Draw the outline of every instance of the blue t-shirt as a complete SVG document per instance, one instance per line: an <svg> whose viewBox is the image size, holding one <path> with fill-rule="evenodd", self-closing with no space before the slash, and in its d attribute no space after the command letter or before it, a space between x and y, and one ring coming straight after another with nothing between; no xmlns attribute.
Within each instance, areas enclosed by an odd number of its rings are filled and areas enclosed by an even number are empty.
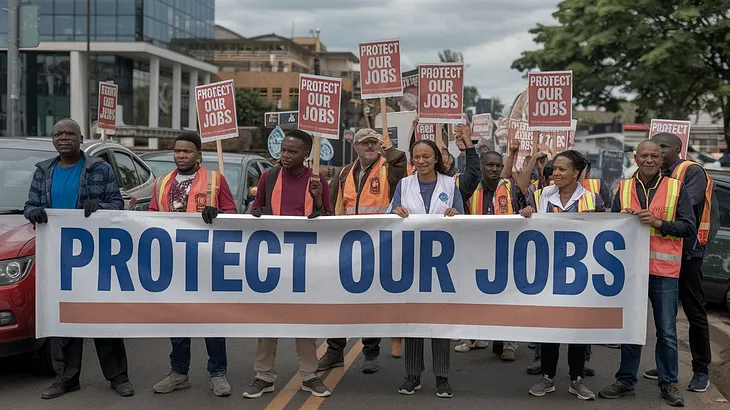
<svg viewBox="0 0 730 410"><path fill-rule="evenodd" d="M60 166L60 163L55 166L52 177L51 192L51 207L55 209L76 209L77 207L79 188L79 183L84 164L83 156L74 166L64 168Z"/></svg>

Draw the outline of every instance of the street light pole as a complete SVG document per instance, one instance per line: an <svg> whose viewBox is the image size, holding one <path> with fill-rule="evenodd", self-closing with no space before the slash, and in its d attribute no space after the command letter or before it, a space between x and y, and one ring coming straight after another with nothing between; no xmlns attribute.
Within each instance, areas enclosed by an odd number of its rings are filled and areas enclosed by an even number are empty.
<svg viewBox="0 0 730 410"><path fill-rule="evenodd" d="M8 69L7 86L8 95L7 108L7 112L6 137L13 137L19 136L20 108L20 63L19 40L19 0L9 0L7 9L9 26L8 29L7 52L7 65Z"/></svg>
<svg viewBox="0 0 730 410"><path fill-rule="evenodd" d="M85 127L86 133L91 134L91 109L89 96L91 84L91 66L90 49L91 33L90 35L91 27L91 7L90 5L92 0L86 0L86 77L86 87L83 87L86 91L84 95L85 100L86 118L86 122ZM87 135L88 140L92 138L91 135Z"/></svg>

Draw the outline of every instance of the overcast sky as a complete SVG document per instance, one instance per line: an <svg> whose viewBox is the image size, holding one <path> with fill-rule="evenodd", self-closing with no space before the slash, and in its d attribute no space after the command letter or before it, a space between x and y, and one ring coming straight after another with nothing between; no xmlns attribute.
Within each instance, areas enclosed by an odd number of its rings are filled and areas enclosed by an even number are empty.
<svg viewBox="0 0 730 410"><path fill-rule="evenodd" d="M320 28L322 41L330 51L352 50L357 56L358 42L397 38L401 40L403 71L411 69L420 63L438 62L437 50L450 49L463 52L468 67L465 78L467 84L477 86L482 97L497 96L509 104L527 85L520 72L510 69L511 64L523 50L537 48L528 31L538 23L549 24L553 22L552 13L557 10L558 0L265 0L216 0L216 23L231 29L246 37L272 33L290 37L294 23L294 36L308 36L310 29Z"/></svg>

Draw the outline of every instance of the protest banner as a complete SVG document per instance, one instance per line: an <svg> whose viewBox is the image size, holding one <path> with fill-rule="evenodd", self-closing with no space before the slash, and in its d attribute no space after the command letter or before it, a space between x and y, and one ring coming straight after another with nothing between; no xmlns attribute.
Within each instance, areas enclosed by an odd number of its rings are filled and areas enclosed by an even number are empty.
<svg viewBox="0 0 730 410"><path fill-rule="evenodd" d="M572 71L560 71L556 72L528 72L528 115L529 129L532 131L536 130L567 129L571 128L572 114L572 91L573 76Z"/></svg>
<svg viewBox="0 0 730 410"><path fill-rule="evenodd" d="M435 135L436 133L435 129L437 124L430 123L424 124L419 122L415 129L415 137L416 141L426 140L435 141L436 137Z"/></svg>
<svg viewBox="0 0 730 410"><path fill-rule="evenodd" d="M224 167L221 140L238 137L237 114L235 103L235 89L233 79L195 87L195 98L201 139L203 143L215 141L217 150L220 174L224 174Z"/></svg>
<svg viewBox="0 0 730 410"><path fill-rule="evenodd" d="M213 226L205 224L198 215L108 211L85 218L82 211L48 209L49 223L38 225L37 234L37 286L37 336L108 337L418 337L484 339L563 343L646 343L649 231L635 216L623 214L591 214L535 215L530 220L521 217L412 215L405 220L393 215L332 217L311 221L304 217L253 217L249 215L220 215Z"/></svg>
<svg viewBox="0 0 730 410"><path fill-rule="evenodd" d="M306 74L300 74L299 81L299 98L298 102L299 114L299 129L312 133L314 138L312 153L320 153L321 145L320 138L339 139L340 114L342 79L310 75ZM314 175L319 175L320 155L312 154Z"/></svg>
<svg viewBox="0 0 730 410"><path fill-rule="evenodd" d="M418 110L419 122L428 123L447 123L464 124L463 107L464 65L460 63L442 63L440 64L431 64L419 65L418 69L419 75L419 99Z"/></svg>
<svg viewBox="0 0 730 410"><path fill-rule="evenodd" d="M286 111L282 112L269 112L265 113L264 118L264 126L267 128L274 128L278 126L282 128L295 128L298 122L298 111Z"/></svg>
<svg viewBox="0 0 730 410"><path fill-rule="evenodd" d="M114 134L116 130L116 116L118 96L118 85L111 83L99 82L98 96L97 129L101 131L101 139L102 141L106 140L107 134Z"/></svg>
<svg viewBox="0 0 730 410"><path fill-rule="evenodd" d="M473 116L472 118L471 139L477 141L491 141L493 137L492 135L493 127L493 121L490 113L483 114L478 114Z"/></svg>
<svg viewBox="0 0 730 410"><path fill-rule="evenodd" d="M689 142L691 122L689 121L670 120L658 119L652 119L650 127L649 139L660 133L668 133L676 135L682 142L682 149L680 157L685 160L686 158Z"/></svg>

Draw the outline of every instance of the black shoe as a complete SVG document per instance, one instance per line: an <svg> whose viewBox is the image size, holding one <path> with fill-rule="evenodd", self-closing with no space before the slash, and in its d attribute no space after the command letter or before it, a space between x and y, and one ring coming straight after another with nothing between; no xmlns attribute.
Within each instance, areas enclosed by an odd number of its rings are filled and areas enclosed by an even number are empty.
<svg viewBox="0 0 730 410"><path fill-rule="evenodd" d="M415 391L420 390L422 386L421 387L420 381L420 377L414 376L408 376L399 388L398 393L406 395L411 395L415 393Z"/></svg>
<svg viewBox="0 0 730 410"><path fill-rule="evenodd" d="M449 398L453 397L453 393L450 385L448 382L448 378L444 377L436 377L436 381L437 385L436 392L437 397L444 398Z"/></svg>
<svg viewBox="0 0 730 410"><path fill-rule="evenodd" d="M617 399L624 396L635 396L635 391L626 387L620 382L616 381L615 383L605 388L598 393L599 397L606 399Z"/></svg>
<svg viewBox="0 0 730 410"><path fill-rule="evenodd" d="M370 374L377 372L379 370L378 359L377 357L366 357L363 363L361 370L363 373Z"/></svg>
<svg viewBox="0 0 730 410"><path fill-rule="evenodd" d="M52 399L60 397L67 393L76 391L80 390L80 384L65 385L58 383L53 383L50 387L43 391L41 397L44 399Z"/></svg>
<svg viewBox="0 0 730 410"><path fill-rule="evenodd" d="M684 400L681 394L673 382L669 384L661 387L661 396L665 401L669 405L673 407L684 407Z"/></svg>
<svg viewBox="0 0 730 410"><path fill-rule="evenodd" d="M344 366L344 358L343 354L339 354L327 351L323 357L319 361L317 371L323 371Z"/></svg>
<svg viewBox="0 0 730 410"><path fill-rule="evenodd" d="M116 392L119 396L124 397L130 397L134 395L135 391L132 385L129 381L127 381L115 386L113 385L111 386Z"/></svg>
<svg viewBox="0 0 730 410"><path fill-rule="evenodd" d="M595 374L595 369L591 366L589 361L585 361L584 366L584 373L586 377L593 377Z"/></svg>

